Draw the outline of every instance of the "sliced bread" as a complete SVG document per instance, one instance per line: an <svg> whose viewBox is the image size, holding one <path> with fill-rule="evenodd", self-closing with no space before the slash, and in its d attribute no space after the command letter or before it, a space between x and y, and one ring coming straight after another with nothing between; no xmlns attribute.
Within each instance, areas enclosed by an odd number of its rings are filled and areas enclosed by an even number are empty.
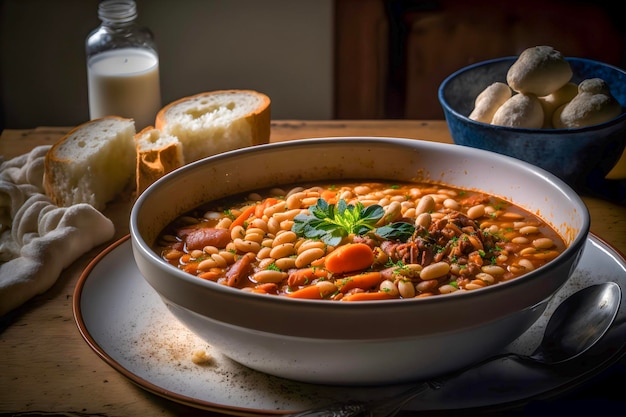
<svg viewBox="0 0 626 417"><path fill-rule="evenodd" d="M251 90L219 90L194 95L177 100L165 106L157 113L155 127L168 135L177 137L183 145L184 162L187 163L222 152L268 142L270 137L270 107L271 102L267 95Z"/></svg>
<svg viewBox="0 0 626 417"><path fill-rule="evenodd" d="M43 184L46 193L57 206L66 207L80 203L89 203L101 212L108 203L120 195L123 191L134 179L136 156L134 137L136 132L133 119L110 116L87 122L76 127L52 146L47 153L44 162L44 175Z"/></svg>
<svg viewBox="0 0 626 417"><path fill-rule="evenodd" d="M149 125L135 135L135 140L137 156L136 171L136 191L138 197L146 188L159 178L184 164L182 145L177 137L165 133Z"/></svg>

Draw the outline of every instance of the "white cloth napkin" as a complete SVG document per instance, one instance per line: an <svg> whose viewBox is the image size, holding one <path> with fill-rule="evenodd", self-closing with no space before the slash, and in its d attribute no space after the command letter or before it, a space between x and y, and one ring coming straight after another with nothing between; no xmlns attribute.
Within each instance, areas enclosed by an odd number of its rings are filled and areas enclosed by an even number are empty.
<svg viewBox="0 0 626 417"><path fill-rule="evenodd" d="M0 317L18 307L33 297L46 291L55 283L63 270L79 257L96 246L113 238L115 229L111 220L106 217L92 206L87 204L79 204L68 207L59 207L53 204L45 194L43 187L44 158L50 146L39 146L28 153L6 161L0 155Z"/></svg>

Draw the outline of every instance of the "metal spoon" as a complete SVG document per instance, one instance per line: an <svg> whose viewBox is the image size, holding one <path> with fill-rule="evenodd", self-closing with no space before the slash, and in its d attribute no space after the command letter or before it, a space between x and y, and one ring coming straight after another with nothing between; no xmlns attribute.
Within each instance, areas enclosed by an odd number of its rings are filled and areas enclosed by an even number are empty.
<svg viewBox="0 0 626 417"><path fill-rule="evenodd" d="M364 416L393 417L411 400L429 388L438 389L447 381L467 371L504 357L515 357L527 362L548 365L560 364L578 357L586 352L604 336L617 316L621 300L621 289L616 282L606 282L587 287L571 295L558 306L547 323L541 343L531 355L525 355L509 352L490 357L476 364L446 376L421 383L399 394L376 401L361 402L355 401L338 403L290 415L294 417L347 417Z"/></svg>

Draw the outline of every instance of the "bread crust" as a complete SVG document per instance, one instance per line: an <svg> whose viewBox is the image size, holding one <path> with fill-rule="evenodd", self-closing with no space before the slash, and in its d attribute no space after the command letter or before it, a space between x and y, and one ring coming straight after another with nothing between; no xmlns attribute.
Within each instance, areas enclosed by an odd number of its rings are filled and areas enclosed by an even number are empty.
<svg viewBox="0 0 626 417"><path fill-rule="evenodd" d="M164 145L158 146L143 146L152 143L161 137L162 132L149 125L135 135L135 139L137 155L136 172L136 194L139 195L149 186L154 182L166 174L184 165L184 161L182 153L182 146L176 137L167 137L168 141Z"/></svg>

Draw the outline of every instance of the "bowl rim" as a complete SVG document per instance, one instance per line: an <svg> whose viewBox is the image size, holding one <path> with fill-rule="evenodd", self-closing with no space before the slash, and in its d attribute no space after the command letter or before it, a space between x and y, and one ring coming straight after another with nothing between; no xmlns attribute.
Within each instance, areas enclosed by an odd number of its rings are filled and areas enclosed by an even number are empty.
<svg viewBox="0 0 626 417"><path fill-rule="evenodd" d="M618 116L608 121L598 124L576 128L520 128L490 124L473 120L454 109L445 98L445 91L448 85L457 77L462 74L477 68L508 61L515 62L519 56L507 56L498 58L486 60L474 63L459 69L446 77L441 83L438 89L438 97L440 104L445 112L448 112L469 125L476 125L477 128L489 128L506 132L525 133L534 133L541 132L542 135L555 136L563 134L582 133L603 128L611 127L623 122L626 118L626 111L622 105L622 113ZM600 65L621 73L626 77L626 70L620 68L614 65L591 59L575 57L564 57L569 62L575 62L590 63L596 65Z"/></svg>
<svg viewBox="0 0 626 417"><path fill-rule="evenodd" d="M390 306L398 309L407 308L416 305L439 303L448 303L459 298L469 301L488 296L501 288L518 287L530 280L536 280L539 274L548 273L558 267L558 262L551 262L535 270L529 272L521 279L515 279L474 291L466 291L432 297L385 300L352 303L330 302L326 300L293 299L288 297L265 296L218 284L210 281L202 280L163 261L144 239L139 230L138 217L142 207L153 191L174 178L216 161L253 153L272 151L273 149L310 147L325 144L345 145L356 140L371 143L391 143L402 146L407 146L411 143L419 143L423 147L438 151L443 150L451 150L462 153L466 156L473 154L493 157L520 166L522 170L544 182L552 184L556 188L561 189L567 198L580 208L579 213L582 221L579 229L560 257L569 256L583 248L590 229L590 215L584 202L574 189L558 177L543 169L523 161L494 152L475 148L469 148L454 144L406 138L362 136L345 136L343 137L327 137L302 139L264 144L234 150L211 156L190 163L160 178L147 188L136 200L131 209L129 225L133 251L138 250L161 269L194 286L198 286L234 297L253 300L259 303L277 303L287 305L298 305L321 306L338 311L348 311L371 310L375 306Z"/></svg>

